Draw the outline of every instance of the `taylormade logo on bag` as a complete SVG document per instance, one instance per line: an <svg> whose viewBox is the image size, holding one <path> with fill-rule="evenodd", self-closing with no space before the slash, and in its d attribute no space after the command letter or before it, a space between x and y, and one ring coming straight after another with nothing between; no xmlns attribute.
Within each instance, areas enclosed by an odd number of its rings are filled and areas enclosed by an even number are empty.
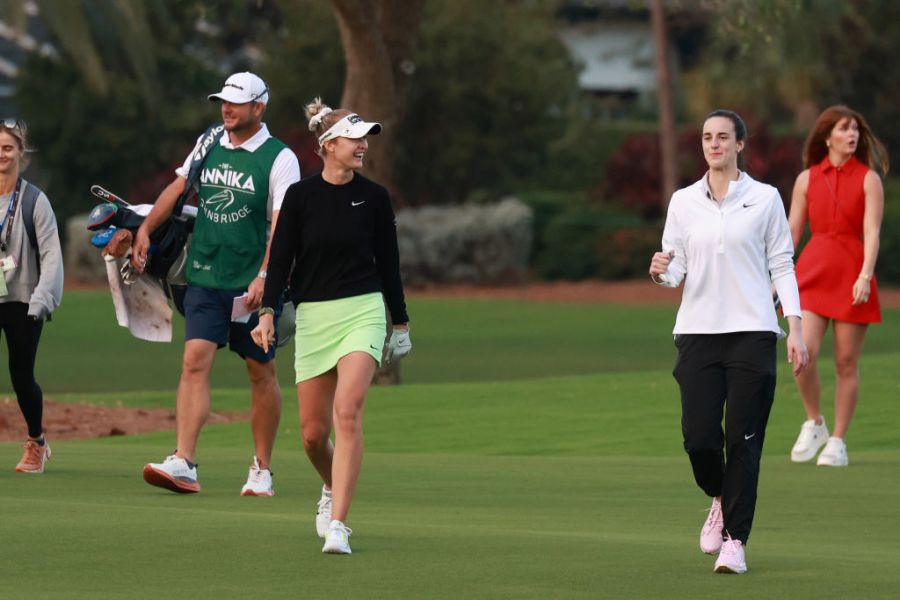
<svg viewBox="0 0 900 600"><path fill-rule="evenodd" d="M193 159L194 163L202 162L213 143L217 141L224 129L224 124L210 129L195 153Z"/></svg>

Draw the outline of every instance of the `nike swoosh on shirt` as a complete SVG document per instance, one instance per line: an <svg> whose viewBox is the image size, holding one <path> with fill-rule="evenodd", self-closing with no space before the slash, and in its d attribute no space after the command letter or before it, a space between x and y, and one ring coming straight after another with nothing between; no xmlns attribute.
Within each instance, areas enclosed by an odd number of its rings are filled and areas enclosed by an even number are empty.
<svg viewBox="0 0 900 600"><path fill-rule="evenodd" d="M753 434L747 435L745 433L744 438L746 440L748 440L752 438L756 435L755 432Z"/></svg>
<svg viewBox="0 0 900 600"><path fill-rule="evenodd" d="M355 206L354 207L365 203L365 201L361 201L359 202L351 202L351 206Z"/></svg>
<svg viewBox="0 0 900 600"><path fill-rule="evenodd" d="M745 208L751 207L755 205L755 203L751 203L751 204L744 203L743 206Z"/></svg>

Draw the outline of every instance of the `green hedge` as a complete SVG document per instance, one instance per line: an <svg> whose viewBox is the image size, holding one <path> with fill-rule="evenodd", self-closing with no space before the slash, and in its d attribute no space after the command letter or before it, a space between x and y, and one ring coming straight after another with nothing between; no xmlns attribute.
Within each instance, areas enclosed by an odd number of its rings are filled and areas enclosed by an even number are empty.
<svg viewBox="0 0 900 600"><path fill-rule="evenodd" d="M660 246L661 224L644 222L640 216L629 210L615 205L590 202L584 193L542 190L522 193L517 196L534 210L534 242L531 263L536 277L547 280L620 279L639 277L645 275L650 255Z"/></svg>

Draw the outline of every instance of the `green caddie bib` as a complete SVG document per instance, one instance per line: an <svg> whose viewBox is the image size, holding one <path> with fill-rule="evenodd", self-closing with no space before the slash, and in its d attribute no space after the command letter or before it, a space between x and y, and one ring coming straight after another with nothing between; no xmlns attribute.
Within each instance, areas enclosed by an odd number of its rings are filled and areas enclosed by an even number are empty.
<svg viewBox="0 0 900 600"><path fill-rule="evenodd" d="M271 137L252 153L241 148L229 149L217 144L208 154L201 172L199 192L199 206L185 270L187 282L192 285L217 289L246 289L258 272L266 251L269 217L267 213L269 190L269 177L274 161L285 145L277 139Z"/></svg>

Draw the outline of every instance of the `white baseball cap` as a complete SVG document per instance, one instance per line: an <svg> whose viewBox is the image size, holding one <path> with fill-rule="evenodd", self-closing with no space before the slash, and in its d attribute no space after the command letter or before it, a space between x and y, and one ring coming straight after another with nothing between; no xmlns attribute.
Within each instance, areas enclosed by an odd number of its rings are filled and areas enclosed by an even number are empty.
<svg viewBox="0 0 900 600"><path fill-rule="evenodd" d="M353 139L358 139L370 135L374 135L380 133L382 129L382 124L375 122L365 122L357 113L353 113L346 116L337 122L318 138L320 148L325 141L339 137L343 137Z"/></svg>
<svg viewBox="0 0 900 600"><path fill-rule="evenodd" d="M268 88L264 81L255 74L248 72L242 72L230 75L225 82L221 91L207 96L210 101L222 100L236 104L245 104L253 101L267 104L269 97Z"/></svg>

